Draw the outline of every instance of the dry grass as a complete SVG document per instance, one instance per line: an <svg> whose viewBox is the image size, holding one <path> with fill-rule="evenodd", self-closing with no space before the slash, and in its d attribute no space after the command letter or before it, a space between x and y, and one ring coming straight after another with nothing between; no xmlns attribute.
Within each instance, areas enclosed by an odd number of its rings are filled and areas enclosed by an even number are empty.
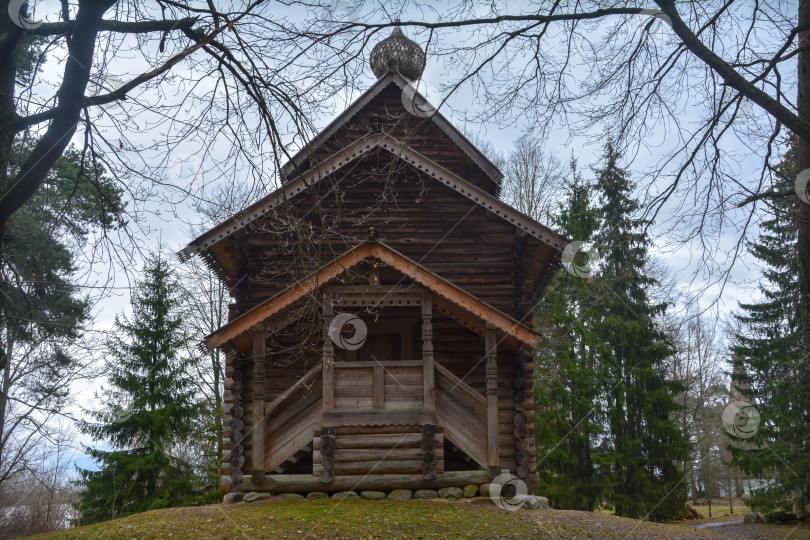
<svg viewBox="0 0 810 540"><path fill-rule="evenodd" d="M678 526L649 523L593 513L546 510L508 512L487 504L464 501L452 503L444 501L341 501L321 500L301 502L269 502L170 509L147 512L104 523L74 529L41 537L62 539L85 538L113 539L126 538L209 538L213 539L264 538L364 538L368 539L465 538L622 538L637 536L648 538L721 538L713 533L695 532Z"/></svg>
<svg viewBox="0 0 810 540"><path fill-rule="evenodd" d="M708 539L730 538L719 531L695 530L691 524L659 524L588 512L547 510L507 512L489 504L477 504L482 500L453 502L441 501L344 501L320 500L300 502L264 502L168 509L147 512L108 522L51 534L41 537L61 539L195 538L218 539L262 538L397 539L443 538L604 538L609 539L642 538L646 540L703 538ZM782 538L788 530L779 526L775 528L748 538ZM794 531L794 537L805 538L806 531ZM735 530L731 537L748 537Z"/></svg>

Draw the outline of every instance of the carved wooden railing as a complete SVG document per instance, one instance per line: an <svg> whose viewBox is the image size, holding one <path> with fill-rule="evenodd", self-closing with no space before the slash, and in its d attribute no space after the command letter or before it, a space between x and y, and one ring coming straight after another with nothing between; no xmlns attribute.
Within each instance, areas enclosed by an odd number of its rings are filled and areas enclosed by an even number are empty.
<svg viewBox="0 0 810 540"><path fill-rule="evenodd" d="M437 417L443 425L444 437L484 467L488 467L487 424L487 399L441 365L435 363L436 409Z"/></svg>
<svg viewBox="0 0 810 540"><path fill-rule="evenodd" d="M423 360L392 360L384 361L372 360L370 361L339 361L334 363L334 410L375 410L373 411L409 409L420 410L424 408L423 401L424 390L422 380Z"/></svg>
<svg viewBox="0 0 810 540"><path fill-rule="evenodd" d="M266 446L264 470L272 471L296 454L299 450L312 443L314 426L320 420L322 409L322 365L318 363L310 371L271 402L265 406L265 434Z"/></svg>

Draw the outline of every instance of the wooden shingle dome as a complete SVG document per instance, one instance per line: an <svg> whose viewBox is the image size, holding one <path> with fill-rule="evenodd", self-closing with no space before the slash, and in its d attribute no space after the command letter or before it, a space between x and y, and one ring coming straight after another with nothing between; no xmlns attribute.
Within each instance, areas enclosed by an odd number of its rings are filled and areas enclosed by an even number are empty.
<svg viewBox="0 0 810 540"><path fill-rule="evenodd" d="M378 79L382 77L389 72L398 72L412 81L420 78L425 66L425 53L417 43L405 36L400 27L395 27L390 36L380 42L372 49L369 60L372 71Z"/></svg>

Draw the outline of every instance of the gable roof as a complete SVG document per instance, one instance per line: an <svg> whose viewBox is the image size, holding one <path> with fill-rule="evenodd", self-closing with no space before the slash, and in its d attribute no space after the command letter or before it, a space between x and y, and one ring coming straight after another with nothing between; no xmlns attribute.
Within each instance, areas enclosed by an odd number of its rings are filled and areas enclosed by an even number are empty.
<svg viewBox="0 0 810 540"><path fill-rule="evenodd" d="M294 175L296 167L300 167L307 157L322 145L377 96L390 84L396 84L402 91L409 87L409 91L414 93L413 98L418 97L425 101L430 106L429 110L436 111L428 117L436 125L470 158L483 170L495 184L499 186L504 174L464 135L456 128L406 79L397 72L390 72L378 80L356 100L289 160L281 169L281 179L285 182Z"/></svg>
<svg viewBox="0 0 810 540"><path fill-rule="evenodd" d="M186 246L178 255L183 262L187 260L196 253L203 251L266 214L272 209L305 190L318 181L377 148L384 150L403 160L515 226L561 252L568 242L565 238L505 203L494 196L473 185L402 142L386 134L374 134L363 138L326 159L251 206L201 235Z"/></svg>
<svg viewBox="0 0 810 540"><path fill-rule="evenodd" d="M363 261L374 258L384 262L458 308L489 324L520 341L532 347L536 344L537 335L524 325L493 307L471 295L462 289L438 276L394 249L381 242L365 242L333 260L302 280L256 306L225 325L205 338L206 345L210 348L222 346L278 313Z"/></svg>

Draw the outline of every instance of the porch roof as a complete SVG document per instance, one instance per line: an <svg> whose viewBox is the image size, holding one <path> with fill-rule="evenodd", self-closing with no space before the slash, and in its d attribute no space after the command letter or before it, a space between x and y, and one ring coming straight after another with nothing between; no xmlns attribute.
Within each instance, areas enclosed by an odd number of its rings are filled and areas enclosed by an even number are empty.
<svg viewBox="0 0 810 540"><path fill-rule="evenodd" d="M384 262L429 290L449 308L462 311L483 322L492 325L497 329L525 344L534 347L538 336L526 326L514 319L425 268L382 242L364 242L328 263L302 280L263 302L236 318L205 338L205 344L210 349L222 346L295 303L306 295L312 293L363 261L374 258Z"/></svg>

